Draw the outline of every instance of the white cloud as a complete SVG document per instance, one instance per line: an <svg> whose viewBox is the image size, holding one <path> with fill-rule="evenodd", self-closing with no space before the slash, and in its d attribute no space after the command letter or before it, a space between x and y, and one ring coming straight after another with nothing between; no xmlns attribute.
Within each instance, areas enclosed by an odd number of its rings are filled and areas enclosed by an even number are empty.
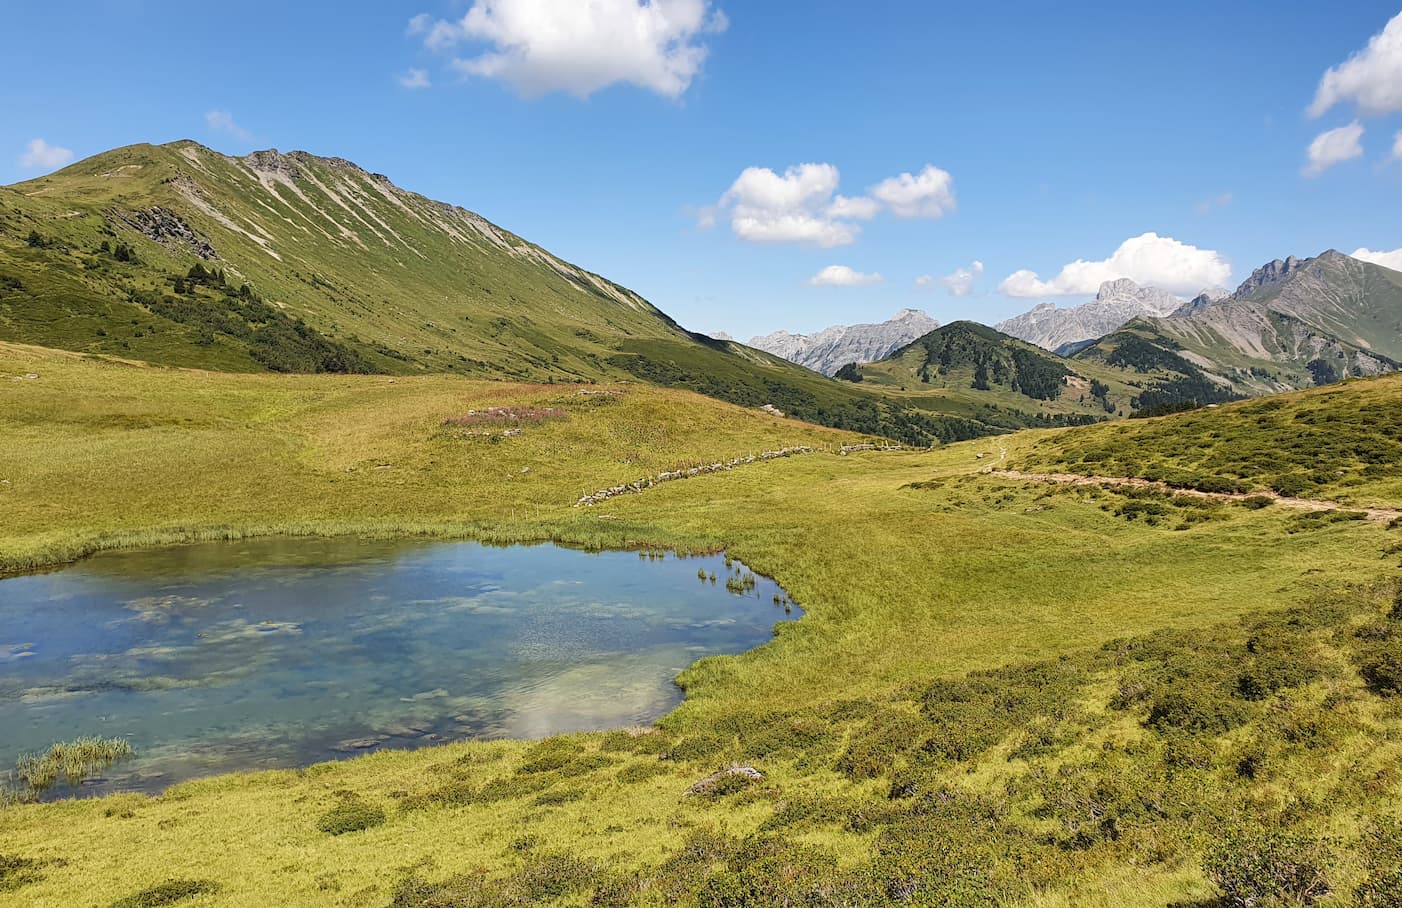
<svg viewBox="0 0 1402 908"><path fill-rule="evenodd" d="M408 71L398 77L398 81L401 87L408 89L423 89L431 87L431 81L426 70L415 68Z"/></svg>
<svg viewBox="0 0 1402 908"><path fill-rule="evenodd" d="M713 227L721 211L728 211L734 235L751 242L807 243L827 248L854 243L862 230L857 222L875 218L883 208L900 217L939 217L955 207L950 174L929 165L917 176L905 173L874 186L868 195L852 197L837 194L841 174L833 164L809 163L787 168L782 175L768 168L752 167L745 169L717 204L695 212L701 228Z"/></svg>
<svg viewBox="0 0 1402 908"><path fill-rule="evenodd" d="M1382 32L1372 37L1366 47L1353 55L1344 63L1328 70L1322 78L1314 100L1308 111L1311 117L1319 117L1339 103L1352 102L1361 114L1372 116L1402 111L1402 12L1387 23Z"/></svg>
<svg viewBox="0 0 1402 908"><path fill-rule="evenodd" d="M69 149L52 145L39 137L30 141L25 151L19 159L20 166L26 169L43 170L54 170L63 166L73 160L75 154Z"/></svg>
<svg viewBox="0 0 1402 908"><path fill-rule="evenodd" d="M726 31L729 19L708 0L475 0L460 21L435 21L423 14L410 19L408 34L421 38L428 49L438 51L471 41L490 46L489 51L452 60L451 66L465 75L501 79L526 96L534 97L559 90L582 98L614 84L628 83L670 98L682 96L700 72L709 53L704 38Z"/></svg>
<svg viewBox="0 0 1402 908"><path fill-rule="evenodd" d="M861 229L849 219L864 214L857 201L835 196L840 178L839 170L831 164L808 163L789 168L781 175L768 168L751 167L742 172L714 209L704 209L699 219L703 227L715 222L717 209L729 209L732 229L736 236L747 241L767 243L807 243L826 248L850 244L855 240Z"/></svg>
<svg viewBox="0 0 1402 908"><path fill-rule="evenodd" d="M1141 285L1156 287L1171 293L1194 294L1206 287L1224 286L1230 282L1231 266L1218 252L1199 248L1150 232L1127 240L1107 259L1099 261L1078 260L1068 264L1051 281L1042 281L1034 271L1018 270L1003 281L998 290L1011 297L1035 297L1094 294L1105 281L1128 278Z"/></svg>
<svg viewBox="0 0 1402 908"><path fill-rule="evenodd" d="M868 197L849 197L838 195L828 207L827 212L830 217L869 220L876 216L880 206L875 200Z"/></svg>
<svg viewBox="0 0 1402 908"><path fill-rule="evenodd" d="M1311 143L1307 150L1308 163L1301 171L1304 176L1313 178L1318 176L1331 167L1342 162L1363 156L1361 141L1365 128L1356 120L1351 124L1321 133Z"/></svg>
<svg viewBox="0 0 1402 908"><path fill-rule="evenodd" d="M236 123L231 113L225 110L210 110L205 115L205 120L208 129L215 132L222 132L230 135L241 142L251 142L254 138L253 134Z"/></svg>
<svg viewBox="0 0 1402 908"><path fill-rule="evenodd" d="M924 288L931 288L937 283L943 286L951 296L960 297L967 296L972 290L974 284L985 270L983 262L975 260L969 266L956 269L953 273L936 279L929 275L922 275L916 282L917 286Z"/></svg>
<svg viewBox="0 0 1402 908"><path fill-rule="evenodd" d="M1352 253L1353 258L1373 263L1398 271L1402 271L1402 248L1390 252L1378 251L1373 251L1366 248L1360 248Z"/></svg>
<svg viewBox="0 0 1402 908"><path fill-rule="evenodd" d="M885 180L871 189L871 196L888 207L895 216L906 218L925 218L938 219L956 208L952 174L928 164L917 176L906 173Z"/></svg>
<svg viewBox="0 0 1402 908"><path fill-rule="evenodd" d="M881 283L884 278L879 274L864 274L844 265L833 265L825 268L807 282L812 286L846 287L857 286L863 286Z"/></svg>
<svg viewBox="0 0 1402 908"><path fill-rule="evenodd" d="M1205 215L1217 209L1229 206L1232 202L1234 198L1232 192L1225 192L1203 200L1197 203L1195 207L1196 212L1201 215Z"/></svg>
<svg viewBox="0 0 1402 908"><path fill-rule="evenodd" d="M1398 131L1395 136L1391 159L1397 161L1402 160L1402 131Z"/></svg>

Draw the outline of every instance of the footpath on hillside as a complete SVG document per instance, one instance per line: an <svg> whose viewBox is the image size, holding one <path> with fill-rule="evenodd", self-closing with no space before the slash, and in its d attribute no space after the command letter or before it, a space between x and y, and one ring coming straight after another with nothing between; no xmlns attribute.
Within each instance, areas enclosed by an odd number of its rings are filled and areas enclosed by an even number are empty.
<svg viewBox="0 0 1402 908"><path fill-rule="evenodd" d="M1097 476L1066 473L1032 473L1013 470L989 470L984 474L1012 480L1033 481L1078 486L1117 487L1158 490L1183 496L1224 501L1243 501L1254 498L1265 498L1278 505L1304 511L1326 511L1343 510L1364 513L1370 521L1388 522L1402 519L1402 509L1353 507L1329 501L1286 497L1270 491L1242 493L1208 492L1171 486L1165 483L1137 478Z"/></svg>

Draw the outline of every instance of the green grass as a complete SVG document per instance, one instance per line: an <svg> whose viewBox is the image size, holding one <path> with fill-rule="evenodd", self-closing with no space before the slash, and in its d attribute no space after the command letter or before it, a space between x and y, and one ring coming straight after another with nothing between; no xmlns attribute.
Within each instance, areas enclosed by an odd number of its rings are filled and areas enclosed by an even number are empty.
<svg viewBox="0 0 1402 908"><path fill-rule="evenodd" d="M1402 377L1387 377L1332 386L1299 394L1202 409L1174 417L1079 429L1045 439L1017 463L1028 469L1068 467L1070 471L1096 475L1140 477L1203 490L1272 490L1287 496L1326 498L1349 504L1387 504L1402 501L1402 478L1396 466L1402 459Z"/></svg>
<svg viewBox="0 0 1402 908"><path fill-rule="evenodd" d="M262 376L171 371L10 346L0 349L0 497L6 510L0 556L11 569L50 563L106 546L272 532L450 535L726 551L782 584L806 615L754 652L697 662L680 676L688 699L655 728L386 753L294 771L223 776L180 785L163 795L29 805L0 811L0 853L31 878L20 891L35 903L108 903L177 879L219 884L200 904L414 905L878 903L903 896L930 904L1159 905L1210 898L1213 849L1255 822L1324 848L1335 905L1386 876L1370 870L1369 831L1395 813L1402 767L1402 715L1389 688L1397 634L1395 533L1356 520L1297 527L1281 508L1171 506L1173 520L1130 519L1132 495L1005 481L982 473L1007 448L1008 463L1054 462L1053 446L1126 427L1025 433L920 452L835 454L848 436L678 391L619 385L622 394L579 396L575 387L487 384L448 377ZM820 451L666 485L590 508L571 507L580 494L677 467L801 443ZM567 410L510 438L472 436L445 421L492 406ZM686 797L692 784L733 763L757 767L763 778ZM1398 385L1386 379L1334 388L1342 408L1388 399ZM385 821L336 836L318 827L325 817L381 812ZM1127 428L1168 435L1175 421L1148 421ZM1283 404L1308 411L1316 397L1302 394ZM1242 421L1219 422L1222 447Z"/></svg>

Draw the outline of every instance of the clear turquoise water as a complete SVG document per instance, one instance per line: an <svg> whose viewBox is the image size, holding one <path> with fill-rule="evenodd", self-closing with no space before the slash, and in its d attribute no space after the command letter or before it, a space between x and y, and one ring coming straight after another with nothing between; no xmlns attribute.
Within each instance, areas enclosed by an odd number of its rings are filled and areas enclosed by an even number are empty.
<svg viewBox="0 0 1402 908"><path fill-rule="evenodd" d="M92 791L157 790L180 780L226 771L296 766L388 748L406 748L465 738L530 737L651 722L680 702L675 674L702 656L743 652L770 639L775 621L798 616L774 605L778 587L764 578L743 597L727 591L722 557L649 559L630 552L586 553L553 546L494 548L476 544L294 539L225 543L100 555L58 572L0 580L0 773L22 754L82 735L126 736L139 755L85 788ZM717 584L697 579L698 568L718 575Z"/></svg>

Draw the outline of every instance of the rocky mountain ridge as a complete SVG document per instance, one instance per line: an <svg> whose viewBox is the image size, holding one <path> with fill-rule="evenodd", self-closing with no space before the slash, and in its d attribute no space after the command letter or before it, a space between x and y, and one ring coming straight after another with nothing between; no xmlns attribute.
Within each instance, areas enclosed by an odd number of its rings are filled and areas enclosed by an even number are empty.
<svg viewBox="0 0 1402 908"><path fill-rule="evenodd" d="M1104 282L1094 300L1074 307L1061 308L1051 302L1042 303L1031 310L994 326L1000 331L1048 350L1057 351L1095 340L1116 330L1135 318L1168 316L1185 305L1182 299L1153 287L1143 287L1128 278Z"/></svg>
<svg viewBox="0 0 1402 908"><path fill-rule="evenodd" d="M939 327L939 323L923 311L906 308L885 322L844 326L832 326L810 335L779 331L750 339L749 345L830 376L849 363L862 363L878 361Z"/></svg>

